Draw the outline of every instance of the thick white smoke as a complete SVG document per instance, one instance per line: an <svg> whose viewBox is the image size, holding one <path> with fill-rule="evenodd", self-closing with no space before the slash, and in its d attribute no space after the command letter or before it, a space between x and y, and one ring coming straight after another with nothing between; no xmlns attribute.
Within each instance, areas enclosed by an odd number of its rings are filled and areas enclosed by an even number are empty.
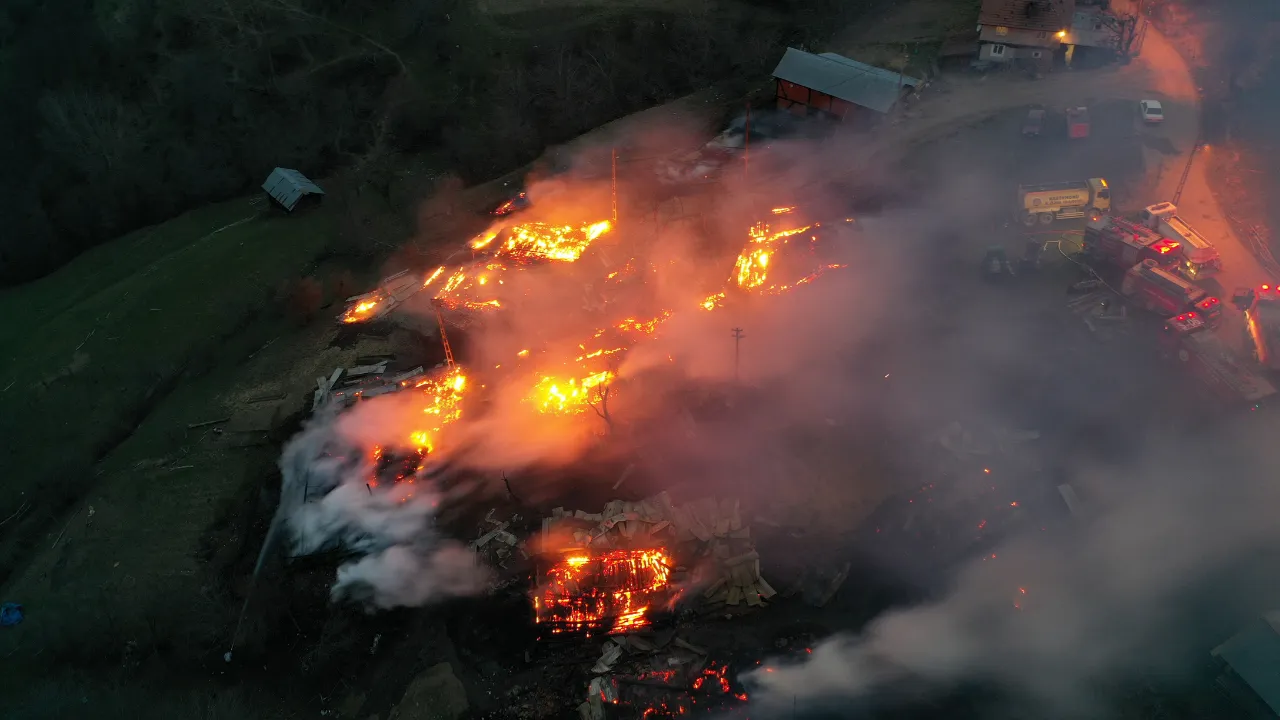
<svg viewBox="0 0 1280 720"><path fill-rule="evenodd" d="M771 666L748 676L755 702L782 708L870 697L906 682L917 688L952 688L965 683L987 683L1039 703L1041 717L1103 717L1103 708L1088 699L1100 697L1097 689L1153 672L1176 671L1187 653L1200 657L1244 621L1280 600L1275 548L1280 547L1280 530L1272 510L1280 499L1280 490L1270 478L1273 464L1263 460L1267 439L1254 427L1235 428L1236 439L1214 436L1210 441L1223 447L1216 460L1202 457L1203 444L1161 442L1141 466L1094 472L1076 481L1114 493L1094 498L1089 514L1061 533L1039 530L1011 540L964 568L944 597L916 607L891 611L874 620L858 636L840 635L818 646L803 664Z"/></svg>
<svg viewBox="0 0 1280 720"><path fill-rule="evenodd" d="M358 441L387 442L373 427L352 423L350 416L340 418L327 414L314 418L305 429L285 446L281 462L283 485L281 502L276 521L284 523L292 554L306 554L337 547L356 553L359 557L340 566L330 596L335 600L349 599L380 608L420 605L438 599L481 592L486 586L487 572L470 550L454 541L438 536L433 525L440 495L428 479L372 487L373 465L355 447L368 447ZM396 404L393 398L374 398L365 405Z"/></svg>

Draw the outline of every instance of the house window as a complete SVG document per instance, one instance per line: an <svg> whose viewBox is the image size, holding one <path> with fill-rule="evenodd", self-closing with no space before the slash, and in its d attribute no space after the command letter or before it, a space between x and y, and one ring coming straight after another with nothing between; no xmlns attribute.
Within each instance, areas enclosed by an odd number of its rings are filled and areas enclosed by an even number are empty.
<svg viewBox="0 0 1280 720"><path fill-rule="evenodd" d="M1038 50L1034 51L1032 51L1031 56L1033 59L1037 59L1041 57L1042 53Z"/></svg>
<svg viewBox="0 0 1280 720"><path fill-rule="evenodd" d="M991 55L997 57L1002 57L1005 53L1006 46L997 44L991 45Z"/></svg>
<svg viewBox="0 0 1280 720"><path fill-rule="evenodd" d="M1006 36L1009 32L1009 28L1004 26L997 26L995 29L996 34L1000 36Z"/></svg>
<svg viewBox="0 0 1280 720"><path fill-rule="evenodd" d="M1037 33L1036 38L1042 40L1047 39L1047 31L1041 31Z"/></svg>

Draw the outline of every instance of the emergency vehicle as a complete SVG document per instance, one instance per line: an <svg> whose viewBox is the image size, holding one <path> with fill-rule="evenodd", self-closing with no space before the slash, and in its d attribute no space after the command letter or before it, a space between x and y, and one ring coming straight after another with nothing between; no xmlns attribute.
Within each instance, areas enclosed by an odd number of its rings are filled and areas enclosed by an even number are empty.
<svg viewBox="0 0 1280 720"><path fill-rule="evenodd" d="M1212 400L1221 407L1258 409L1262 402L1276 394L1276 389L1269 381L1243 363L1238 358L1207 325L1199 313L1185 312L1167 319L1164 325L1163 339L1166 354L1176 359L1177 363L1198 378Z"/></svg>
<svg viewBox="0 0 1280 720"><path fill-rule="evenodd" d="M1280 370L1280 289L1273 285L1263 284L1252 296L1251 301L1244 308L1246 337L1252 349L1255 360L1266 369L1273 370Z"/></svg>
<svg viewBox="0 0 1280 720"><path fill-rule="evenodd" d="M1085 230L1083 247L1086 260L1095 265L1107 265L1127 269L1145 260L1153 260L1160 266L1169 267L1175 265L1181 257L1182 248L1177 241L1165 237L1149 227L1109 215L1105 215L1088 223Z"/></svg>
<svg viewBox="0 0 1280 720"><path fill-rule="evenodd" d="M1182 254L1178 261L1177 268L1180 273L1192 280L1200 280L1208 278L1220 272L1222 268L1221 256L1215 246L1177 215L1177 207L1168 201L1148 206L1142 213L1143 222L1150 228L1166 237L1176 241L1182 246Z"/></svg>
<svg viewBox="0 0 1280 720"><path fill-rule="evenodd" d="M1221 318L1222 309L1220 300L1181 277L1159 267L1155 261L1148 259L1139 263L1126 272L1121 285L1121 293L1139 306L1151 312L1166 316L1190 312L1197 312L1210 327L1216 325Z"/></svg>

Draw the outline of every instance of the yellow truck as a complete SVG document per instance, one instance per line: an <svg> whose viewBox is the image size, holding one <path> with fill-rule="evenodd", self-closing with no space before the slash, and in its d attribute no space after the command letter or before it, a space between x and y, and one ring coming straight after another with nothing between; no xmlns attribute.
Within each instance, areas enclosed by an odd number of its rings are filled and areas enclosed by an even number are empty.
<svg viewBox="0 0 1280 720"><path fill-rule="evenodd" d="M1024 225L1031 227L1038 223L1049 226L1053 221L1101 215L1111 208L1110 190L1104 178L1092 178L1082 182L1064 182L1019 186L1019 200L1021 220Z"/></svg>

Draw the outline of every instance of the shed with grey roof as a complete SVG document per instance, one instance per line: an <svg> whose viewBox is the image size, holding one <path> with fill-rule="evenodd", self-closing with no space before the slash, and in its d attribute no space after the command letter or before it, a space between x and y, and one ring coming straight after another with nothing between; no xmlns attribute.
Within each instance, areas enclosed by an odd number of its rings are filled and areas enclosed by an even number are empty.
<svg viewBox="0 0 1280 720"><path fill-rule="evenodd" d="M812 54L789 47L773 73L777 85L776 96L779 109L787 110L797 114L824 113L844 120L855 106L867 109L879 114L888 113L896 104L904 92L919 85L921 80L893 71L875 67L834 53Z"/></svg>
<svg viewBox="0 0 1280 720"><path fill-rule="evenodd" d="M296 170L276 167L262 185L262 189L266 192L287 211L292 211L305 196L323 196L324 192L320 187L300 172Z"/></svg>

